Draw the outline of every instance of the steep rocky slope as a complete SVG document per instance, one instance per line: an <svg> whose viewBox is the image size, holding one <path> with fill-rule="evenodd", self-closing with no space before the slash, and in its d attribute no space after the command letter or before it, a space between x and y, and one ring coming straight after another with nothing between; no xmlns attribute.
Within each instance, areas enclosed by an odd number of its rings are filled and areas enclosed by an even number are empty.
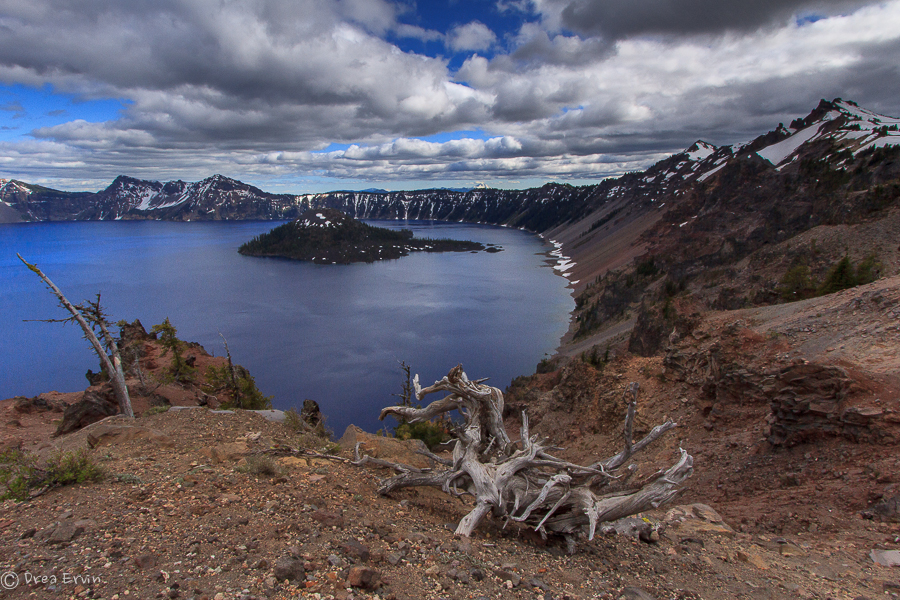
<svg viewBox="0 0 900 600"><path fill-rule="evenodd" d="M719 148L696 162L701 174L661 199L659 206L647 213L629 204L630 215L612 211L564 227L548 233L563 244L563 250L576 264L569 274L576 281L578 311L567 341L577 341L568 353L625 338L643 313L646 321L665 321L666 336L676 324L674 312L661 319L659 314L675 294L686 294L707 309L731 309L785 301L785 276L793 269L803 269L812 288L846 255L855 266L869 258L873 278L898 274L897 226L900 197L900 145L896 145L897 120L874 116L848 102L824 102L807 117L795 121L790 129L781 127L744 146ZM647 355L659 349L663 325L657 326L656 339L630 348Z"/></svg>

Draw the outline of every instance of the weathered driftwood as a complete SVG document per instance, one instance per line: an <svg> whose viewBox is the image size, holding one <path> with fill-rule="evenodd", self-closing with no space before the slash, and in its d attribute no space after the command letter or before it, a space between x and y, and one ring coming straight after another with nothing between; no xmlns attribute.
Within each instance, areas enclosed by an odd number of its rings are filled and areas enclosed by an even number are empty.
<svg viewBox="0 0 900 600"><path fill-rule="evenodd" d="M636 469L635 465L626 465L631 457L677 424L670 421L656 427L644 438L634 444L632 434L638 386L632 382L626 391L625 448L615 456L586 466L569 463L550 454L544 440L530 434L527 416L523 413L520 441L510 441L502 421L504 397L499 389L469 380L460 365L429 387L421 389L417 376L414 381L416 396L420 401L429 394L440 391L449 392L447 396L424 407L392 406L382 410L380 419L393 415L411 422L428 420L453 410L459 410L465 421L457 428L451 461L429 454L440 466L432 469L422 469L361 456L357 445L355 464L375 464L393 468L398 474L383 481L378 491L384 495L400 488L414 486L435 486L452 495L472 494L476 505L458 524L456 534L469 537L485 515L523 523L546 536L549 532L564 535L572 548L577 536L594 537L599 523L612 521L662 505L675 496L681 483L692 474L692 457L682 449L678 463L635 486L627 486Z"/></svg>

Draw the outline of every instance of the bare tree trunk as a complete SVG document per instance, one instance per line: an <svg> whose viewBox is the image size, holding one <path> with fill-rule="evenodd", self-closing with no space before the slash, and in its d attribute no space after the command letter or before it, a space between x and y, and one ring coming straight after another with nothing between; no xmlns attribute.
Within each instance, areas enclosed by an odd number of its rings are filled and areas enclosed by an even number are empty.
<svg viewBox="0 0 900 600"><path fill-rule="evenodd" d="M99 296L96 306L96 314L91 320L97 324L104 336L107 345L110 349L108 354L94 332L81 310L70 302L56 285L35 265L29 263L17 253L17 256L28 268L39 276L58 299L61 305L72 315L71 319L78 323L110 377L110 380L118 402L120 411L128 418L133 418L134 416L118 350L99 309Z"/></svg>
<svg viewBox="0 0 900 600"><path fill-rule="evenodd" d="M224 335L220 332L226 351L227 361L231 382L234 404L239 408L243 406L241 400L241 392L237 380L236 369L233 362L228 345L227 340Z"/></svg>
<svg viewBox="0 0 900 600"><path fill-rule="evenodd" d="M656 427L644 438L635 444L632 439L638 389L636 382L626 389L625 448L618 455L586 466L570 463L549 454L549 447L530 434L527 416L523 413L520 441L511 442L502 423L503 397L499 389L468 380L460 364L429 388L421 389L415 379L417 399L422 400L429 392L446 391L449 395L422 408L394 406L383 409L380 416L394 415L412 422L427 420L458 409L466 420L457 433L451 461L442 461L445 468L426 471L357 455L356 465L371 463L394 468L398 474L382 482L379 492L385 494L403 487L427 485L437 487L452 495L472 494L476 505L458 524L456 534L468 537L487 514L530 525L543 535L554 533L566 535L571 547L577 534L592 540L599 523L615 520L659 506L669 501L678 493L681 483L691 475L693 459L682 449L679 460L669 469L657 473L638 488L628 489L627 482L637 468L633 464L618 472L634 455L677 424L670 421Z"/></svg>

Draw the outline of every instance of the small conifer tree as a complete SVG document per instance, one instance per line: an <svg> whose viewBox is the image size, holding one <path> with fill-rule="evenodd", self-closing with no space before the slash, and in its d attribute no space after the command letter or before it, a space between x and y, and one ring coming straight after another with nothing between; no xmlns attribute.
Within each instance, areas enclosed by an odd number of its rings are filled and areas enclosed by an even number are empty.
<svg viewBox="0 0 900 600"><path fill-rule="evenodd" d="M160 342L164 349L163 355L172 352L172 361L169 372L176 381L188 381L192 379L195 373L195 369L187 364L182 354L181 348L182 343L177 337L177 330L171 323L167 316L163 323L152 326L152 333L158 334Z"/></svg>
<svg viewBox="0 0 900 600"><path fill-rule="evenodd" d="M817 295L824 295L851 288L857 285L856 275L849 257L845 255L840 261L831 268L822 283L817 290Z"/></svg>

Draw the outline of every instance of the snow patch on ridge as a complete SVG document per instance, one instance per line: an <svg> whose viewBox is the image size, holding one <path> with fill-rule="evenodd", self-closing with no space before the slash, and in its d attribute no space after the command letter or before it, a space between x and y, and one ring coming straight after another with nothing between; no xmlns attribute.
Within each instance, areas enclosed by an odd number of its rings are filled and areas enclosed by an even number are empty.
<svg viewBox="0 0 900 600"><path fill-rule="evenodd" d="M716 147L708 143L699 140L691 146L687 152L688 158L693 161L701 161L714 153L717 149Z"/></svg>
<svg viewBox="0 0 900 600"><path fill-rule="evenodd" d="M701 175L696 180L700 182L704 181L711 176L726 166L727 162L723 162L709 171Z"/></svg>
<svg viewBox="0 0 900 600"><path fill-rule="evenodd" d="M27 195L32 195L32 190L11 179L0 179L0 193L4 194L9 193L23 193Z"/></svg>
<svg viewBox="0 0 900 600"><path fill-rule="evenodd" d="M145 211L152 209L151 203L152 199L156 196L156 192L149 187L144 189L142 193L138 196L139 202L135 209Z"/></svg>
<svg viewBox="0 0 900 600"><path fill-rule="evenodd" d="M795 150L818 134L822 124L818 126L811 126L794 134L788 138L758 151L757 154L774 165L778 165L786 158L792 154Z"/></svg>

